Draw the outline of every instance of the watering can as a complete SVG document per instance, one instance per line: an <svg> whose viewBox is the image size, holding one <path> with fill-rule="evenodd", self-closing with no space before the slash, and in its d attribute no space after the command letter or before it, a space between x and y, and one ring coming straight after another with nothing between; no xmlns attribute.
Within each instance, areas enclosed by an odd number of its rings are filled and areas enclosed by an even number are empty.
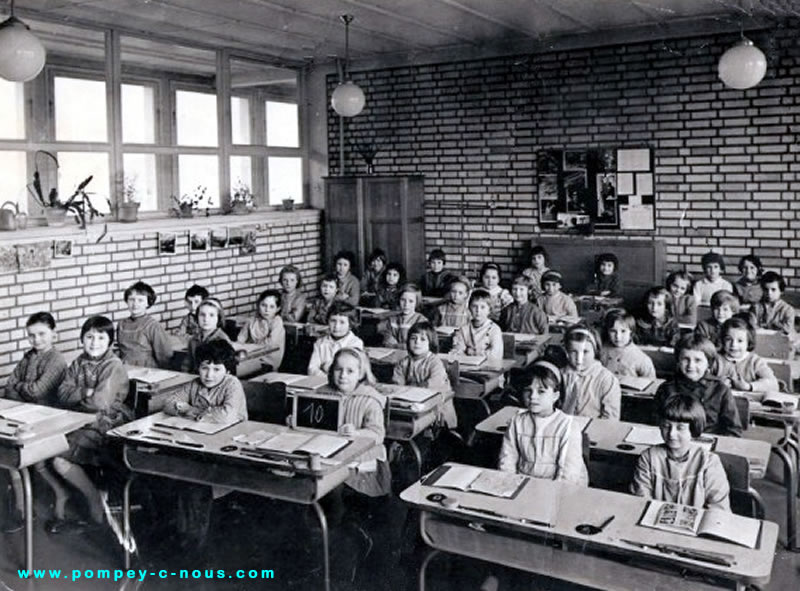
<svg viewBox="0 0 800 591"><path fill-rule="evenodd" d="M13 231L17 229L18 225L18 219L24 215L25 219L23 223L20 219L21 225L26 224L27 220L27 215L19 212L18 206L15 202L7 201L0 205L0 230L9 231Z"/></svg>

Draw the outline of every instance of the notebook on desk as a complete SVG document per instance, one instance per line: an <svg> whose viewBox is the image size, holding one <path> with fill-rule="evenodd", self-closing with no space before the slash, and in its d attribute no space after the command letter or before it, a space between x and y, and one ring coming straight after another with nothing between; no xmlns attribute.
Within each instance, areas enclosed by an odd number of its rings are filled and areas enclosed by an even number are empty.
<svg viewBox="0 0 800 591"><path fill-rule="evenodd" d="M154 368L136 367L128 370L128 375L129 379L138 381L149 384L157 384L173 378L178 375L177 373L172 371Z"/></svg>
<svg viewBox="0 0 800 591"><path fill-rule="evenodd" d="M32 404L19 404L12 407L3 409L0 413L0 417L10 422L27 425L31 425L60 416L66 413L66 410Z"/></svg>
<svg viewBox="0 0 800 591"><path fill-rule="evenodd" d="M411 386L394 386L390 388L381 388L380 384L376 387L380 392L388 396L393 400L415 403L423 403L437 396L437 392L426 388Z"/></svg>
<svg viewBox="0 0 800 591"><path fill-rule="evenodd" d="M621 388L636 392L644 392L655 382L653 378L630 376L617 376Z"/></svg>
<svg viewBox="0 0 800 591"><path fill-rule="evenodd" d="M761 524L760 520L739 516L727 511L711 509L706 509L673 503L651 500L640 520L639 524L643 526L695 537L707 537L744 546L753 549L757 547Z"/></svg>
<svg viewBox="0 0 800 591"><path fill-rule="evenodd" d="M206 421L199 421L182 417L174 416L165 416L158 419L154 422L155 426L188 431L211 435L215 434L239 422L237 421L226 423L218 423Z"/></svg>
<svg viewBox="0 0 800 591"><path fill-rule="evenodd" d="M293 431L286 431L272 437L258 444L256 448L260 450L292 454L298 453L315 454L328 458L334 455L351 443L347 438L329 434L315 434Z"/></svg>
<svg viewBox="0 0 800 591"><path fill-rule="evenodd" d="M478 467L461 465L446 465L438 469L425 480L425 485L447 488L505 498L515 498L530 478L524 475L482 469Z"/></svg>
<svg viewBox="0 0 800 591"><path fill-rule="evenodd" d="M366 350L368 356L370 360L374 360L379 361L387 358L397 351L396 349L381 347L368 347Z"/></svg>

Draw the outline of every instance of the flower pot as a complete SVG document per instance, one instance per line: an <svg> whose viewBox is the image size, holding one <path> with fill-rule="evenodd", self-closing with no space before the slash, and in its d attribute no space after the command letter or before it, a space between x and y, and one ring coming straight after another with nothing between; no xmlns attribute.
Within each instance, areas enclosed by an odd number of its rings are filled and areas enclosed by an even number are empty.
<svg viewBox="0 0 800 591"><path fill-rule="evenodd" d="M292 199L285 199L283 200L282 201L282 206L283 210L288 211L292 211L294 208L294 200Z"/></svg>
<svg viewBox="0 0 800 591"><path fill-rule="evenodd" d="M250 211L246 204L242 202L234 202L231 207L231 213L235 215L247 215Z"/></svg>
<svg viewBox="0 0 800 591"><path fill-rule="evenodd" d="M119 221L125 223L132 223L138 221L138 211L140 204L137 202L125 202L120 205L119 210Z"/></svg>
<svg viewBox="0 0 800 591"><path fill-rule="evenodd" d="M190 203L186 205L181 205L179 208L179 217L184 218L192 218L194 210Z"/></svg>
<svg viewBox="0 0 800 591"><path fill-rule="evenodd" d="M48 226L58 227L59 226L64 226L66 222L66 210L60 208L48 207L44 209L46 221Z"/></svg>

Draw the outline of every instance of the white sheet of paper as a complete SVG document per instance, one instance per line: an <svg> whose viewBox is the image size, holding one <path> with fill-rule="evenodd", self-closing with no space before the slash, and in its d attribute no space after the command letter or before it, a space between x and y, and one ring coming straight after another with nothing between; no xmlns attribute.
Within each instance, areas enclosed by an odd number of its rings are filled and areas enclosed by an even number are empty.
<svg viewBox="0 0 800 591"><path fill-rule="evenodd" d="M617 187L617 191L618 195L629 195L634 193L634 175L631 173L617 173L617 180L618 182Z"/></svg>
<svg viewBox="0 0 800 591"><path fill-rule="evenodd" d="M650 171L650 150L646 148L640 149L617 149L617 171Z"/></svg>
<svg viewBox="0 0 800 591"><path fill-rule="evenodd" d="M649 172L645 173L636 173L636 193L639 195L653 195L653 177L652 173Z"/></svg>

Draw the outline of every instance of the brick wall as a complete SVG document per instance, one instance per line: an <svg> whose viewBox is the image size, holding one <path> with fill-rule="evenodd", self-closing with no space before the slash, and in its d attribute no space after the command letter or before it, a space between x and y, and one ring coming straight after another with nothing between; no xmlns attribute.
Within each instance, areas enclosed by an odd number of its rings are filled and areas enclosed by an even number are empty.
<svg viewBox="0 0 800 591"><path fill-rule="evenodd" d="M712 248L725 254L733 273L739 256L754 251L769 267L782 270L795 286L800 280L798 225L800 206L797 202L800 107L800 48L797 44L798 21L792 21L770 30L749 35L769 56L767 77L757 88L742 92L727 89L716 79L716 64L723 51L737 40L738 35L724 35L432 65L413 66L353 73L353 78L365 91L368 103L363 113L347 122L348 154L347 173L363 172L364 166L353 146L358 142L385 141L374 163L377 174L425 174L425 245L443 247L455 261L454 266L473 272L488 258L516 270L530 238L538 235L536 152L545 148L649 145L655 149L657 231L639 234L667 240L669 265L699 271L699 255ZM338 172L338 120L329 109L330 174ZM335 78L328 77L329 94L335 86Z"/></svg>
<svg viewBox="0 0 800 591"><path fill-rule="evenodd" d="M176 328L185 312L183 298L185 290L194 283L202 285L222 301L228 314L249 314L254 311L257 294L267 287L277 287L279 269L290 262L301 269L306 291L311 293L321 272L322 248L319 210L302 210L287 214L255 214L245 217L215 217L177 222L141 222L135 225L109 224L109 236L99 243L94 243L101 231L96 226L89 234L69 233L64 229L51 230L50 237L43 229L5 235L3 244L19 244L58 237L73 240L73 258L53 259L49 268L21 273L0 275L0 330L6 338L0 345L0 376L6 377L29 347L25 332L25 323L28 316L37 311L51 311L57 320L58 349L64 352L77 351L81 324L90 316L103 314L117 321L128 314L122 295L126 287L138 280L148 282L155 290L159 298L150 311L168 329ZM189 253L187 226L202 228L248 226L257 228L257 252L251 255L240 255L238 246ZM159 256L156 235L160 232L179 232L176 255Z"/></svg>

